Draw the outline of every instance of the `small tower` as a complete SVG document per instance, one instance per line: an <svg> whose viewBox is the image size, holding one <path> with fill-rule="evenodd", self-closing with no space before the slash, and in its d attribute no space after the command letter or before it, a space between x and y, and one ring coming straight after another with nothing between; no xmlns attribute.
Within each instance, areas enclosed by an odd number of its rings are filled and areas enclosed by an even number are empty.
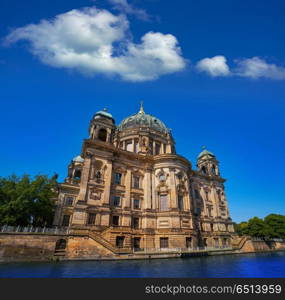
<svg viewBox="0 0 285 300"><path fill-rule="evenodd" d="M89 138L95 140L99 140L105 142L112 143L112 138L115 127L115 122L111 114L107 112L106 108L102 109L104 110L99 111L95 114L90 122L89 131Z"/></svg>
<svg viewBox="0 0 285 300"><path fill-rule="evenodd" d="M197 166L198 170L202 175L213 176L219 176L219 169L218 165L219 163L216 159L215 155L211 152L207 150L205 146L202 147L203 151L198 155L197 160Z"/></svg>
<svg viewBox="0 0 285 300"><path fill-rule="evenodd" d="M83 166L84 160L80 155L78 155L72 160L68 167L68 176L65 180L65 182L72 184L78 184L80 183Z"/></svg>

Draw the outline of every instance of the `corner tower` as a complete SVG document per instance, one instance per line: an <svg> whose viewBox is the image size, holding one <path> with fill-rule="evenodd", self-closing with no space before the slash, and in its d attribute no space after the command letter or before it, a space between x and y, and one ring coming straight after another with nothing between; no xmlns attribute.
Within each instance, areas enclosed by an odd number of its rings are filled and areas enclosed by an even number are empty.
<svg viewBox="0 0 285 300"><path fill-rule="evenodd" d="M113 135L115 128L115 122L111 114L107 112L106 108L102 109L104 110L99 111L95 114L90 122L89 131L89 138L93 140L98 140L109 143L112 143L113 139Z"/></svg>

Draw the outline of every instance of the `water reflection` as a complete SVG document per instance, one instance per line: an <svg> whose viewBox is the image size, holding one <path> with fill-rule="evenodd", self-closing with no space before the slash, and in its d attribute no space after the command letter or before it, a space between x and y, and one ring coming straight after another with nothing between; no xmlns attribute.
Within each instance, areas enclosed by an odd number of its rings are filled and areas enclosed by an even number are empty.
<svg viewBox="0 0 285 300"><path fill-rule="evenodd" d="M11 278L20 277L48 277L52 278L71 277L147 277L230 277L285 277L285 252L277 252L275 253L266 253L239 255L229 255L202 257L166 259L144 260L114 261L80 261L58 262L24 263L4 263L0 264L0 277L7 277Z"/></svg>

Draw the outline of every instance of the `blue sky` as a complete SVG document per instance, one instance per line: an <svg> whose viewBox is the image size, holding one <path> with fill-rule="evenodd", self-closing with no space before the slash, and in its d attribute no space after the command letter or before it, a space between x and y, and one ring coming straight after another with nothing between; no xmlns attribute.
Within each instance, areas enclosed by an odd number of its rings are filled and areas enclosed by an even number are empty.
<svg viewBox="0 0 285 300"><path fill-rule="evenodd" d="M285 54L285 1L189 1L151 0L126 2L118 0L100 1L49 1L45 0L13 1L2 0L0 6L0 34L2 41L0 49L0 83L1 176L28 173L34 175L39 173L52 174L57 171L61 180L66 176L67 166L72 157L80 153L82 140L87 137L89 120L96 111L107 107L118 123L125 117L139 110L139 101L144 100L145 110L161 119L172 129L178 153L188 158L194 166L202 144L215 153L219 161L222 175L227 178L226 191L233 219L238 222L254 216L263 217L271 212L285 214L284 201L284 170ZM96 29L89 39L84 40L78 26L72 21L71 36L66 35L66 27L62 28L67 12L76 9L75 18L79 15L86 24L101 15L102 9L108 12L101 16L116 19L115 25L105 28L100 40L95 41L100 32ZM63 50L72 49L72 61L67 60ZM122 35L120 39L113 41L112 30ZM102 60L107 55L108 70ZM46 24L38 23L45 18ZM33 23L37 27L26 27ZM82 52L87 61L82 60ZM108 57L110 48L113 54ZM78 42L72 35L78 36Z"/></svg>

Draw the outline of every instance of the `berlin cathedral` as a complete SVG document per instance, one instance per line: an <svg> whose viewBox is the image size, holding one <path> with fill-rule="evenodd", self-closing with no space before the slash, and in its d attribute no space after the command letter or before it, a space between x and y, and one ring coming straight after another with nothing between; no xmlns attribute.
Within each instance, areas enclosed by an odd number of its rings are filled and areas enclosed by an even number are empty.
<svg viewBox="0 0 285 300"><path fill-rule="evenodd" d="M225 179L221 177L218 160L213 153L205 149L197 156L196 169L189 160L176 153L174 138L170 129L159 119L145 112L141 103L140 111L126 118L118 126L111 114L105 109L96 113L90 122L89 131L89 137L83 141L81 154L73 159L68 167L68 174L64 182L59 185L59 195L57 200L54 221L55 226L88 231L105 243L117 249L122 248L140 251L140 249L187 248L226 248L231 247L234 231L233 223L229 214L228 203L224 190Z"/></svg>

